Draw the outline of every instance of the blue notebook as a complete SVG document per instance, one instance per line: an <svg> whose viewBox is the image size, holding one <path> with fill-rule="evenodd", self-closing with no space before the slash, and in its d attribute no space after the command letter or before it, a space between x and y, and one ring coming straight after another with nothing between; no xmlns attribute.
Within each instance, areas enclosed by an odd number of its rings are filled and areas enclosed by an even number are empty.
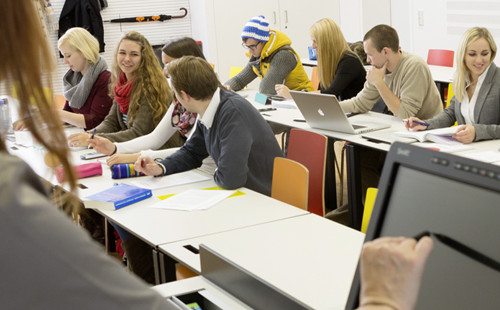
<svg viewBox="0 0 500 310"><path fill-rule="evenodd" d="M87 197L85 197L84 202L86 208L109 210L116 210L134 203L148 198L152 196L152 192L151 190L127 184L121 183L103 191Z"/></svg>

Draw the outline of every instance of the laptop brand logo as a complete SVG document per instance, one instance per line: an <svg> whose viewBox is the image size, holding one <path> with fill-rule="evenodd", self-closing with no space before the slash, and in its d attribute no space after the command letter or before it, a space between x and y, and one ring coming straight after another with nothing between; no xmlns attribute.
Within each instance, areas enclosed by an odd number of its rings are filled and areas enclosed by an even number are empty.
<svg viewBox="0 0 500 310"><path fill-rule="evenodd" d="M410 151L411 150L407 149L400 148L398 146L397 151L397 155L406 156L404 157L409 157L410 155Z"/></svg>
<svg viewBox="0 0 500 310"><path fill-rule="evenodd" d="M325 116L324 112L320 109L318 109L318 114L322 116Z"/></svg>

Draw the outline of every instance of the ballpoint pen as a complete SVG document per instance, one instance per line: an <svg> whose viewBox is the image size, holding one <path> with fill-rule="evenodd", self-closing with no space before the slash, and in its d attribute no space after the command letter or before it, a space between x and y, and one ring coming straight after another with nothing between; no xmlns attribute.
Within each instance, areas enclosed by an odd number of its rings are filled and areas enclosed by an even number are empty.
<svg viewBox="0 0 500 310"><path fill-rule="evenodd" d="M96 128L94 128L91 135L90 139L94 139L94 138L96 132ZM88 149L90 149L90 143L88 146Z"/></svg>
<svg viewBox="0 0 500 310"><path fill-rule="evenodd" d="M431 125L428 123L415 120L412 120L412 123L415 123L420 125L427 126L427 127ZM407 119L404 121L409 122L409 120Z"/></svg>
<svg viewBox="0 0 500 310"><path fill-rule="evenodd" d="M90 139L94 139L95 134L96 132L96 128L94 128L91 136Z"/></svg>

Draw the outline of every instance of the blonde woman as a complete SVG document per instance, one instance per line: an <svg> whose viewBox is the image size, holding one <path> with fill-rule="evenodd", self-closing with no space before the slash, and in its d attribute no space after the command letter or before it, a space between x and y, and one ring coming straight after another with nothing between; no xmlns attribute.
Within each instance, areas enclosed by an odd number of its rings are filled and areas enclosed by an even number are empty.
<svg viewBox="0 0 500 310"><path fill-rule="evenodd" d="M58 41L58 47L64 58L64 63L68 65L69 69L63 78L63 88L66 101L64 108L58 112L60 117L64 122L83 128L87 130L92 129L101 123L109 112L113 102L108 93L110 76L111 74L107 69L107 63L99 54L99 42L88 31L82 28L76 27L68 30Z"/></svg>
<svg viewBox="0 0 500 310"><path fill-rule="evenodd" d="M431 119L424 121L430 125L422 125L423 121L415 117L409 118L405 123L406 129L417 130L425 130L452 126L456 121L460 126L453 137L463 143L500 138L500 70L493 62L497 52L497 46L490 32L486 28L474 27L466 31L461 39L456 56L457 71L453 82L454 96L445 110Z"/></svg>
<svg viewBox="0 0 500 310"><path fill-rule="evenodd" d="M150 133L158 124L173 101L173 94L163 74L159 63L148 40L138 32L127 32L121 39L116 50L113 63L110 90L111 94L114 98L113 106L103 122L96 129L96 134L113 142L123 142ZM70 136L69 140L70 146L88 146L89 133L78 133ZM177 147L183 145L185 140L181 137L179 133L175 133L161 148Z"/></svg>
<svg viewBox="0 0 500 310"><path fill-rule="evenodd" d="M325 18L318 21L310 27L310 31L312 42L312 47L317 50L319 85L319 92L323 93L336 95L340 101L354 97L363 88L365 81L366 71L356 54L351 51L339 27L332 19ZM288 87L281 84L275 86L277 94L287 98L291 98Z"/></svg>

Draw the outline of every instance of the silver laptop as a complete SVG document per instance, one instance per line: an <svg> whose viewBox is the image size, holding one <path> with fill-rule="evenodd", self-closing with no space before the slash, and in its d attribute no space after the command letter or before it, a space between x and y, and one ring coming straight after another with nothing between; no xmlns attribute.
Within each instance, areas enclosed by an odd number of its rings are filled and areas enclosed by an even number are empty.
<svg viewBox="0 0 500 310"><path fill-rule="evenodd" d="M293 99L310 127L314 128L353 134L359 134L391 127L390 125L377 122L367 122L361 121L351 122L342 109L337 99L334 95L296 91L290 91Z"/></svg>

